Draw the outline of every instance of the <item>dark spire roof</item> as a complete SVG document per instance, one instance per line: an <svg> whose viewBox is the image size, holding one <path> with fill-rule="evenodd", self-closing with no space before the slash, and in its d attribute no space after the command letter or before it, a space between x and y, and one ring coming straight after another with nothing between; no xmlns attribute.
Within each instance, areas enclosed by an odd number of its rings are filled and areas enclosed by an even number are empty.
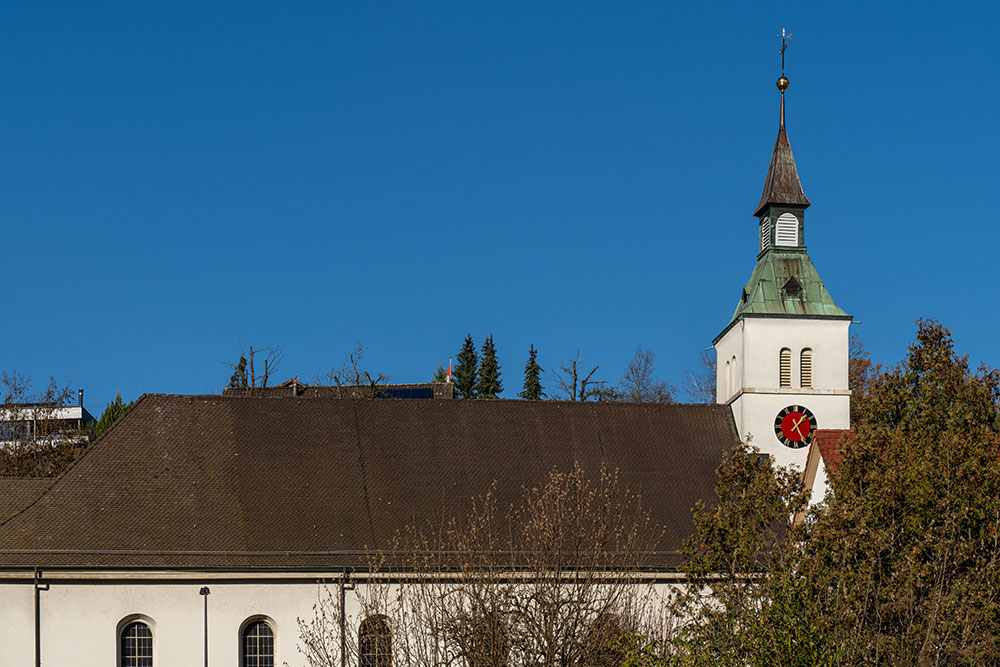
<svg viewBox="0 0 1000 667"><path fill-rule="evenodd" d="M807 207L811 204L803 191L799 178L784 123L784 90L781 94L781 109L779 131L773 151L760 201L753 215L758 216L768 205L777 204L789 204Z"/></svg>

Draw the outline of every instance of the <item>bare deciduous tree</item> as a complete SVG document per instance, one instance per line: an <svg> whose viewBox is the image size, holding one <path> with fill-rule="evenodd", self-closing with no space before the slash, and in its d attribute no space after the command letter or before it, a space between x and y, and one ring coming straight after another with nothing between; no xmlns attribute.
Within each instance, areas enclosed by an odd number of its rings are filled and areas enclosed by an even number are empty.
<svg viewBox="0 0 1000 667"><path fill-rule="evenodd" d="M717 399L716 383L717 377L715 353L703 349L700 356L700 364L698 369L688 371L685 381L685 389L694 403L715 403Z"/></svg>
<svg viewBox="0 0 1000 667"><path fill-rule="evenodd" d="M15 371L9 372L0 372L0 476L35 477L51 476L57 474L76 458L86 445L87 439L76 424L67 424L67 420L60 418L60 411L69 406L74 395L70 385L60 386L52 377L45 389L33 393L30 379Z"/></svg>
<svg viewBox="0 0 1000 667"><path fill-rule="evenodd" d="M644 349L640 342L633 357L628 363L625 368L622 381L619 383L618 392L620 399L627 402L646 403L673 403L674 388L670 383L655 375L655 354L652 350Z"/></svg>
<svg viewBox="0 0 1000 667"><path fill-rule="evenodd" d="M859 336L855 334L850 336L849 350L848 373L849 387L851 391L850 419L852 427L858 423L866 408L866 403L873 381L882 372L882 366L873 362L865 349Z"/></svg>
<svg viewBox="0 0 1000 667"><path fill-rule="evenodd" d="M349 397L372 397L378 393L378 385L387 383L390 379L388 375L381 373L372 373L362 368L362 363L366 348L361 341L357 341L355 349L348 354L341 366L333 369L317 378L318 383L331 384L336 387L338 395Z"/></svg>
<svg viewBox="0 0 1000 667"><path fill-rule="evenodd" d="M592 378L599 368L596 364L588 372L586 369L587 365L580 360L580 350L577 349L575 357L568 362L561 362L558 370L552 375L556 387L553 397L559 400L580 401L585 401L591 398L601 398L606 390L607 381L597 380Z"/></svg>
<svg viewBox="0 0 1000 667"><path fill-rule="evenodd" d="M393 583L358 585L361 612L354 617L345 616L344 645L349 664L363 664L360 654L365 651L356 638L363 618L385 618L392 629L393 664L413 666L516 667L559 665L602 667L622 664L622 655L611 640L633 632L656 638L670 631L663 601L640 575L651 548L659 539L635 495L623 488L615 473L605 470L590 479L577 464L568 472L553 471L541 487L525 490L523 498L512 507L498 506L493 490L477 501L468 517L446 521L439 527L411 528L397 538L392 550L373 559L367 581L386 575ZM325 590L308 620L299 619L300 649L311 667L340 666L340 629L330 625L342 616L340 591Z"/></svg>
<svg viewBox="0 0 1000 667"><path fill-rule="evenodd" d="M239 360L235 363L219 362L234 370L229 383L230 388L245 389L250 395L258 388L266 388L272 376L283 360L285 355L281 347L269 346L256 348L250 343L241 343Z"/></svg>

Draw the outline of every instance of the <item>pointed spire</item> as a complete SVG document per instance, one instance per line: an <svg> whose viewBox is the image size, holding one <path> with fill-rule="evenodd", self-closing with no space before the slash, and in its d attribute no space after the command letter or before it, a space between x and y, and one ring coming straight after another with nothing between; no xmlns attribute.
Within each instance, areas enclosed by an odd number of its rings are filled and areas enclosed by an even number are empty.
<svg viewBox="0 0 1000 667"><path fill-rule="evenodd" d="M775 84L780 92L779 132L772 154L760 201L753 215L758 217L769 204L787 204L807 207L811 204L802 189L785 127L785 92L791 84L784 74L784 57L788 36L783 28L782 32L781 65L781 75Z"/></svg>

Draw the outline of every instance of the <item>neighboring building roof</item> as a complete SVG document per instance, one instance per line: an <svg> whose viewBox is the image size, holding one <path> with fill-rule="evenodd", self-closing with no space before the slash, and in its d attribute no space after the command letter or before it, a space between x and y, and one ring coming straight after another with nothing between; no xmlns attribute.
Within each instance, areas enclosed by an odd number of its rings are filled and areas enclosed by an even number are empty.
<svg viewBox="0 0 1000 667"><path fill-rule="evenodd" d="M739 441L729 407L722 405L652 405L539 401L434 401L145 395L30 507L0 523L0 567L328 567L365 565L365 550L386 548L399 529L469 512L472 498L485 493L492 482L500 509L519 499L523 488L541 484L552 468L568 469L575 460L595 475L603 464L618 469L625 486L640 494L653 522L665 528L656 567L671 568L692 527L691 510L698 500L714 498L715 473L724 452Z"/></svg>
<svg viewBox="0 0 1000 667"><path fill-rule="evenodd" d="M382 398L405 399L454 399L454 385L450 383L420 383L357 385L309 385L293 379L276 386L253 389L252 394L259 397L298 397L313 398L317 397L338 398ZM223 391L224 396L248 396L248 389L227 387Z"/></svg>
<svg viewBox="0 0 1000 667"><path fill-rule="evenodd" d="M774 204L783 205L810 206L810 202L804 194L797 171L787 134L783 122L779 127L779 131L772 154L760 202L754 212L754 216L759 216L767 206Z"/></svg>
<svg viewBox="0 0 1000 667"><path fill-rule="evenodd" d="M814 440L814 445L820 455L827 470L831 473L835 473L843 459L842 446L853 440L856 434L852 430L842 429L822 429L817 431Z"/></svg>
<svg viewBox="0 0 1000 667"><path fill-rule="evenodd" d="M833 300L804 248L771 248L760 256L749 280L743 289L742 295L728 326L723 331L715 340L716 343L734 322L745 316L777 316L818 317L842 319L852 319Z"/></svg>
<svg viewBox="0 0 1000 667"><path fill-rule="evenodd" d="M29 421L34 420L57 421L82 421L88 424L96 419L81 405L61 405L54 403L12 403L10 404L0 404L0 421Z"/></svg>
<svg viewBox="0 0 1000 667"><path fill-rule="evenodd" d="M54 478L22 478L0 477L0 523L24 509L41 496L47 488L53 484Z"/></svg>

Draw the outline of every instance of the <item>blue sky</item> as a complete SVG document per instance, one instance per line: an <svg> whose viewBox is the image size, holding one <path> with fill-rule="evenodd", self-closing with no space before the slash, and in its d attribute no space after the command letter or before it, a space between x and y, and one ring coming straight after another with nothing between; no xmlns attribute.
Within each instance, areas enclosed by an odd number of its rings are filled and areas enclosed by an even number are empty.
<svg viewBox="0 0 1000 667"><path fill-rule="evenodd" d="M659 374L678 384L729 318L755 260L757 203L777 129L778 33L783 25L794 34L788 53L788 129L806 194L813 203L806 216L808 250L836 301L863 323L854 327L876 360L897 361L904 352L918 317L934 317L953 329L960 350L996 366L997 156L1000 152L997 39L1000 11L995 3L577 2L184 3L4 3L0 10L0 214L5 250L0 368L86 388L88 409L97 414L119 389L128 400L146 392L206 393L220 390L242 342L284 347L282 375L308 379L340 363L358 339L368 347L367 365L401 381L422 381L457 352L465 335L496 337L508 397L518 392L529 343L547 370L580 351L614 381L639 342L657 352Z"/></svg>

